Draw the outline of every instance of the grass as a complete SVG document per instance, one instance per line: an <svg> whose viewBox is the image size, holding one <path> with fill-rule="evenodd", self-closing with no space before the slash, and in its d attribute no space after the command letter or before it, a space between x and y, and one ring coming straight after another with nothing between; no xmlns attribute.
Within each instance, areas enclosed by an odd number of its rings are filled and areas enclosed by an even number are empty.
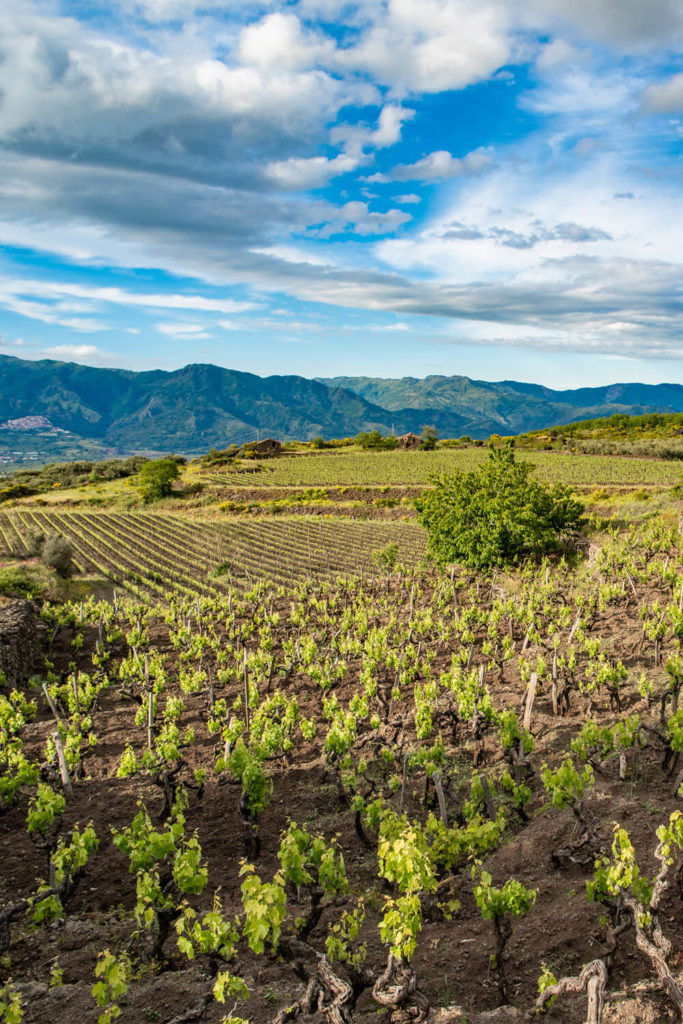
<svg viewBox="0 0 683 1024"><path fill-rule="evenodd" d="M58 589L56 574L51 570L43 566L35 565L12 564L0 567L0 596L11 598L22 598L37 599L55 595Z"/></svg>

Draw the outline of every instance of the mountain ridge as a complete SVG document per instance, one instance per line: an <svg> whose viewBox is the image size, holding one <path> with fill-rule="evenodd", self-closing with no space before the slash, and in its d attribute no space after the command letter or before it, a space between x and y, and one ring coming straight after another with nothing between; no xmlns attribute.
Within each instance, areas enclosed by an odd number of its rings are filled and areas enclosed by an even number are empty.
<svg viewBox="0 0 683 1024"><path fill-rule="evenodd" d="M139 451L173 451L191 454L269 434L284 440L354 436L358 431L420 432L425 425L434 426L442 437L487 437L492 433L513 434L616 413L683 412L683 385L623 383L587 388L556 390L542 385L512 381L488 382L460 375L393 378L354 377L308 378L297 375L259 375L203 363L191 363L175 371L110 369L52 360L33 361L0 355L0 425L27 417L45 417L53 427L68 432L72 438L124 454ZM11 446L16 435L10 430L0 432L0 453Z"/></svg>

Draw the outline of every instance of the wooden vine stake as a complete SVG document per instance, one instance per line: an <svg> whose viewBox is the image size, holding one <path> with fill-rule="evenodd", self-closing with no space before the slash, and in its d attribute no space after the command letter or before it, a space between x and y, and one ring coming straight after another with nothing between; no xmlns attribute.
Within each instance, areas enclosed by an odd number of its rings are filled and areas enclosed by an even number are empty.
<svg viewBox="0 0 683 1024"><path fill-rule="evenodd" d="M152 749L154 742L154 696L153 689L150 683L148 653L144 654L144 669L145 687L147 694L147 734L148 748Z"/></svg>
<svg viewBox="0 0 683 1024"><path fill-rule="evenodd" d="M432 779L437 795L441 818L445 828L449 828L447 811L440 772L436 769L432 774Z"/></svg>
<svg viewBox="0 0 683 1024"><path fill-rule="evenodd" d="M66 795L67 799L73 799L74 794L64 750L59 730L58 728L52 735L53 742L57 755L59 770L63 788Z"/></svg>
<svg viewBox="0 0 683 1024"><path fill-rule="evenodd" d="M407 778L408 752L404 752L403 759L402 784L401 788L400 805L399 809L402 814L405 802L405 795Z"/></svg>
<svg viewBox="0 0 683 1024"><path fill-rule="evenodd" d="M532 672L527 690L524 716L523 723L523 727L526 731L530 730L532 710L536 694L538 682L538 676L536 672Z"/></svg>
<svg viewBox="0 0 683 1024"><path fill-rule="evenodd" d="M245 724L247 733L249 732L250 726L249 694L247 662L248 653L245 646L244 653L244 684L245 706Z"/></svg>
<svg viewBox="0 0 683 1024"><path fill-rule="evenodd" d="M47 683L43 682L42 687L45 696L53 716L58 726L62 724L57 708L51 695L48 688Z"/></svg>
<svg viewBox="0 0 683 1024"><path fill-rule="evenodd" d="M551 697L552 703L553 714L556 718L559 712L558 699L557 672L557 649L555 649L553 654L552 669Z"/></svg>

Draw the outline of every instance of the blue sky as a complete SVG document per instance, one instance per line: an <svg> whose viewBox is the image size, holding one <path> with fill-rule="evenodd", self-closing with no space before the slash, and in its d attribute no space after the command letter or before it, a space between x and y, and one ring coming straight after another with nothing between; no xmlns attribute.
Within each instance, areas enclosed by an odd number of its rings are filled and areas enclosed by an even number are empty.
<svg viewBox="0 0 683 1024"><path fill-rule="evenodd" d="M255 373L392 376L463 373L482 380L517 379L567 388L631 380L683 382L681 227L683 220L683 5L677 0L369 0L232 0L3 0L0 26L0 353L142 369L208 362Z"/></svg>

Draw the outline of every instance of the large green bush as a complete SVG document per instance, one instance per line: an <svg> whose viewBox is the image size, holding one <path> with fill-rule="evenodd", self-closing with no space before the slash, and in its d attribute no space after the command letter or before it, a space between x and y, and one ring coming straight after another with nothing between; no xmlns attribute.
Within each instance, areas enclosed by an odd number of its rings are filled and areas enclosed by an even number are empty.
<svg viewBox="0 0 683 1024"><path fill-rule="evenodd" d="M532 463L516 461L512 445L491 449L486 462L474 472L461 472L436 478L434 490L417 499L418 518L429 532L429 552L439 564L457 562L483 569L509 564L527 555L543 555L578 537L582 527L584 508L565 486L545 487L531 476L534 470Z"/></svg>
<svg viewBox="0 0 683 1024"><path fill-rule="evenodd" d="M173 481L179 478L179 469L176 460L171 458L147 461L142 467L136 478L136 486L145 503L156 501L170 494Z"/></svg>

